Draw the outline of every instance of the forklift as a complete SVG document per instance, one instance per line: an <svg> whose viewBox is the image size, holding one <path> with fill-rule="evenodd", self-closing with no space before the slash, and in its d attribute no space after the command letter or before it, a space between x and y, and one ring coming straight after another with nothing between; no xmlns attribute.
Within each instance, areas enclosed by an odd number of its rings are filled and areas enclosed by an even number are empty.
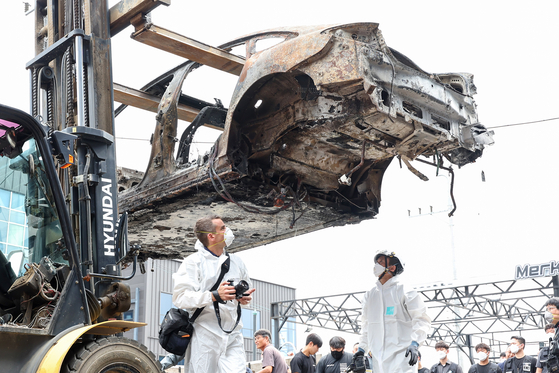
<svg viewBox="0 0 559 373"><path fill-rule="evenodd" d="M116 30L110 28L108 2L89 0L37 0L35 5L36 55L26 66L29 72L31 97L30 114L0 104L0 347L0 372L77 372L81 373L116 372L159 372L162 368L153 353L135 341L122 337L123 332L147 324L122 320L122 314L131 307L130 287L124 283L135 275L139 247L129 247L127 236L127 214L118 214L110 37ZM162 1L123 0L116 8L131 10L125 14L149 12ZM125 259L132 262L132 274L124 277L120 271Z"/></svg>

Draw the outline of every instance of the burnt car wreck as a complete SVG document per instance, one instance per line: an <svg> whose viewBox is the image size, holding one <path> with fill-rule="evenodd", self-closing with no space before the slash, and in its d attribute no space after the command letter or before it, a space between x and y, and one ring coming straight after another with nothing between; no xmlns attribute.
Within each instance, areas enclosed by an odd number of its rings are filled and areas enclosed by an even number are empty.
<svg viewBox="0 0 559 373"><path fill-rule="evenodd" d="M191 227L199 217L212 213L219 215L235 229L237 238L231 251L243 250L331 226L355 223L372 218L379 212L383 174L395 156L418 176L427 179L409 163L422 156L440 168L446 162L459 166L473 162L482 155L484 147L493 143L492 134L479 123L473 96L476 92L472 75L462 73L430 74L421 69L405 56L387 46L376 23L359 23L344 25L275 29L246 36L216 48L226 54L239 45L247 46L244 60L236 55L220 68L240 76L228 109L180 94L181 87L190 72L206 62L203 58L194 57L145 86L142 91L160 98L149 164L143 178L130 187L130 180L123 174L123 186L119 196L120 211L130 213L130 240L141 244L150 257L181 257L193 249L195 237ZM211 151L200 160L189 161L188 156L194 132L202 125L224 129ZM178 156L174 156L178 120L181 116L181 105L195 108L198 113L178 142ZM163 35L163 31L143 20L135 22L136 32L131 36L149 44L154 32ZM270 38L281 38L281 43L257 52L257 43Z"/></svg>

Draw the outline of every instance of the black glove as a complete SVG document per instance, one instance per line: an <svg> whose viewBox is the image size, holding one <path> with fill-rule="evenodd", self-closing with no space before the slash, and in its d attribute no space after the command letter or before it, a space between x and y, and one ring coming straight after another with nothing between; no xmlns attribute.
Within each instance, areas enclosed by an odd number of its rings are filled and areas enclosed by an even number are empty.
<svg viewBox="0 0 559 373"><path fill-rule="evenodd" d="M345 371L347 372L362 373L365 373L366 369L364 353L363 349L359 348L357 352L353 355L351 365L350 363L349 369Z"/></svg>
<svg viewBox="0 0 559 373"><path fill-rule="evenodd" d="M407 356L410 355L409 364L411 366L415 365L417 363L418 359L418 346L417 342L413 341L407 349L406 352L405 357L409 357Z"/></svg>

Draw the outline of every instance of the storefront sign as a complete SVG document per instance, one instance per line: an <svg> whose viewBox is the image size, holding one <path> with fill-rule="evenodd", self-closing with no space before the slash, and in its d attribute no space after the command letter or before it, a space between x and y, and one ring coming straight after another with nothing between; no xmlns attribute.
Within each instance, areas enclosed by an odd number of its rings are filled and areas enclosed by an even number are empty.
<svg viewBox="0 0 559 373"><path fill-rule="evenodd" d="M521 265L517 265L515 271L515 278L516 280L520 279L540 277L547 277L552 276L559 275L559 261L550 261L550 262L534 265L527 264Z"/></svg>

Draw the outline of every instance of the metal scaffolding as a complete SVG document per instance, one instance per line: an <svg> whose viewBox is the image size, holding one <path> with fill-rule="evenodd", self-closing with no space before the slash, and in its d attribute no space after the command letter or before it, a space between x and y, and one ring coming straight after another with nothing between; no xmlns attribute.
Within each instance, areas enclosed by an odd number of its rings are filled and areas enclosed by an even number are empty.
<svg viewBox="0 0 559 373"><path fill-rule="evenodd" d="M416 289L422 296L432 320L432 329L426 344L432 347L438 340L444 340L460 350L473 362L472 350L476 343L483 341L499 349L508 344L508 338L505 342L501 337L516 332L520 333L531 330L542 330L545 323L542 316L544 302L559 292L555 277L541 277L528 279L500 281L469 285L447 286L442 284ZM359 334L360 330L361 302L364 292L353 293L277 302L272 304L272 318L278 335L285 322L289 321L322 328Z"/></svg>

